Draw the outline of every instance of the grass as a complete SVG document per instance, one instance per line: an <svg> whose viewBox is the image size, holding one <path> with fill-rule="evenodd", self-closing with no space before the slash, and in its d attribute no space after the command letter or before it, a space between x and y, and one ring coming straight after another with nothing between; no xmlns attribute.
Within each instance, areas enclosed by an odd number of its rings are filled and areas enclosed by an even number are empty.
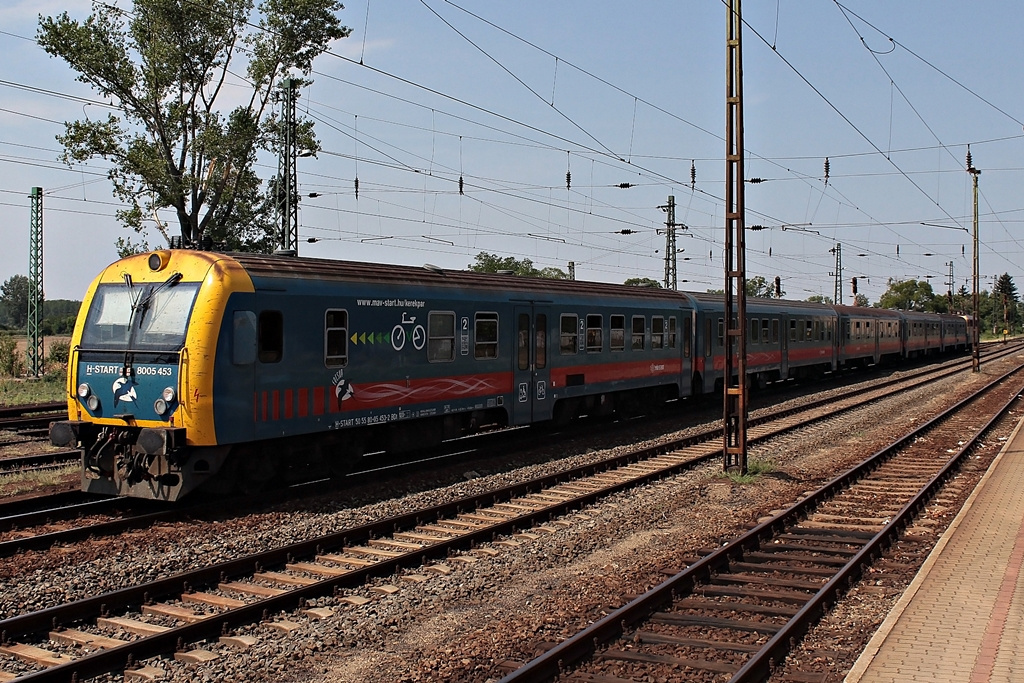
<svg viewBox="0 0 1024 683"><path fill-rule="evenodd" d="M80 466L76 462L54 469L18 472L14 472L7 474L0 474L0 497L9 497L53 487L66 487L70 479L77 477L80 471Z"/></svg>
<svg viewBox="0 0 1024 683"><path fill-rule="evenodd" d="M749 460L747 464L747 473L743 475L736 473L721 472L715 475L718 478L727 478L734 483L741 484L749 484L755 482L761 475L769 473L775 470L774 464L768 460L754 458Z"/></svg>
<svg viewBox="0 0 1024 683"><path fill-rule="evenodd" d="M6 378L0 379L0 405L16 405L59 401L66 400L65 377L65 371L61 371L49 373L40 378Z"/></svg>

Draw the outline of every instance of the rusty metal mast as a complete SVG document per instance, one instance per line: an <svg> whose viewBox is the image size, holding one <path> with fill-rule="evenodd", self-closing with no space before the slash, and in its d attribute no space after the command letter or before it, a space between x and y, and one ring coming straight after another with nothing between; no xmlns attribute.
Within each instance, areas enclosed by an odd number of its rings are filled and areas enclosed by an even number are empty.
<svg viewBox="0 0 1024 683"><path fill-rule="evenodd" d="M727 18L726 133L726 181L725 196L726 208L725 265L725 333L724 406L724 469L730 472L747 473L747 432L746 343L746 302L743 114L742 97L741 0L730 0Z"/></svg>

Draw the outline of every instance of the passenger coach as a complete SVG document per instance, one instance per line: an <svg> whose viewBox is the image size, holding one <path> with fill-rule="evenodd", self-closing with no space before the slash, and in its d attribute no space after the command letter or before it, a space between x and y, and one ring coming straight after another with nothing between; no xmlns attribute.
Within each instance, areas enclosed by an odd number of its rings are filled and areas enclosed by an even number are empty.
<svg viewBox="0 0 1024 683"><path fill-rule="evenodd" d="M91 491L173 500L221 474L219 482L253 489L278 475L291 456L313 448L333 467L378 449L399 452L461 435L487 425L517 425L631 408L689 393L692 306L685 295L662 290L418 268L240 254L169 250L125 258L106 269L90 287L72 340L70 420L54 426L52 442L85 447L84 487Z"/></svg>

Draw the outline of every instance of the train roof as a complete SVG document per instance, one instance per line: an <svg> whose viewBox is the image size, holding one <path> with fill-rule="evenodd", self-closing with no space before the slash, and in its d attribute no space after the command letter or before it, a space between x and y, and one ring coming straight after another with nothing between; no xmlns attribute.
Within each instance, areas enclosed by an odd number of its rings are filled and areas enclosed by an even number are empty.
<svg viewBox="0 0 1024 683"><path fill-rule="evenodd" d="M865 316L896 319L902 318L904 312L896 310L872 307L844 305L841 304L833 306L840 315L857 316Z"/></svg>
<svg viewBox="0 0 1024 683"><path fill-rule="evenodd" d="M245 253L222 254L237 261L252 277L273 279L280 278L306 280L374 282L384 284L402 284L470 289L475 288L537 296L558 293L565 295L623 297L654 300L675 304L689 304L687 295L673 290L584 281L528 277L511 274L479 273L471 271L445 269L427 264L420 267L313 258Z"/></svg>
<svg viewBox="0 0 1024 683"><path fill-rule="evenodd" d="M747 297L747 308L754 307L783 308L789 310L812 311L824 314L834 314L833 306L816 302L796 301L771 298ZM686 292L688 296L699 306L717 305L722 302L724 295L720 293L704 293Z"/></svg>

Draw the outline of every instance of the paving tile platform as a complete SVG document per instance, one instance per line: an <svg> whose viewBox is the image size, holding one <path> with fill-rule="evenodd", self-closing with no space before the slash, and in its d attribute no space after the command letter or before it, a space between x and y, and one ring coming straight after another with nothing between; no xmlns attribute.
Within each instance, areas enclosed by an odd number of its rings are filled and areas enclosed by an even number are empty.
<svg viewBox="0 0 1024 683"><path fill-rule="evenodd" d="M1021 421L963 509L948 528L910 586L879 629L846 678L844 683L1024 683L1024 486L1024 435Z"/></svg>

